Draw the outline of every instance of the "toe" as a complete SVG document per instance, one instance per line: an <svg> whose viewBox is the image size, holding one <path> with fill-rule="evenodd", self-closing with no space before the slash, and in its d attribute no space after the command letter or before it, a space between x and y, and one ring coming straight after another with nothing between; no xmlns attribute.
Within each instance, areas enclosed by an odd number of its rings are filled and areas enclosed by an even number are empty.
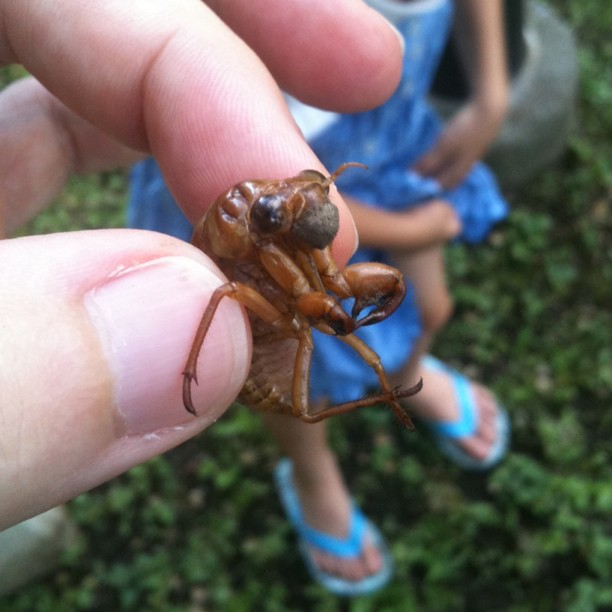
<svg viewBox="0 0 612 612"><path fill-rule="evenodd" d="M338 557L315 549L311 550L312 559L317 568L327 574L353 582L357 582L367 577L375 574L381 570L383 563L382 555L373 542L369 541L364 544L364 548L362 553L359 557L345 558Z"/></svg>
<svg viewBox="0 0 612 612"><path fill-rule="evenodd" d="M477 384L472 383L472 388L474 400L476 404L478 426L476 432L472 436L462 439L458 442L463 449L475 459L482 461L488 457L489 453L499 434L497 427L498 406L494 395L487 389Z"/></svg>
<svg viewBox="0 0 612 612"><path fill-rule="evenodd" d="M362 563L367 575L373 575L381 571L383 564L383 558L380 551L377 546L370 542L365 547L362 558Z"/></svg>

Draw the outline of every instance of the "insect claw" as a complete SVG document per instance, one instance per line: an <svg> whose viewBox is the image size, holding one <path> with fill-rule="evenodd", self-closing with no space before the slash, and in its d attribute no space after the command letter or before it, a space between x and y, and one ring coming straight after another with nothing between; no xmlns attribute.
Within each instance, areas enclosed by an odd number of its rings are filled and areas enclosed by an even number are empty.
<svg viewBox="0 0 612 612"><path fill-rule="evenodd" d="M422 377L416 384L409 388L402 390L401 386L397 386L392 389L391 394L394 401L391 402L391 406L395 415L399 422L413 432L415 427L411 417L407 410L400 404L398 400L415 395L422 389L423 385Z"/></svg>
<svg viewBox="0 0 612 612"><path fill-rule="evenodd" d="M405 409L401 408L399 409L394 409L393 411L395 416L400 423L402 425L411 431L414 431L416 428L408 412Z"/></svg>
<svg viewBox="0 0 612 612"><path fill-rule="evenodd" d="M190 405L185 405L185 409L190 413L195 416L197 416L197 413L194 407Z"/></svg>
<svg viewBox="0 0 612 612"><path fill-rule="evenodd" d="M197 378L196 374L189 371L183 371L183 403L186 410L193 415L197 417L197 413L193 405L191 394L191 382L194 381L197 385Z"/></svg>
<svg viewBox="0 0 612 612"><path fill-rule="evenodd" d="M394 393L395 397L399 399L409 397L414 395L418 393L422 389L423 385L423 379L421 378L416 384L411 387L407 389L401 390L400 385L394 389Z"/></svg>
<svg viewBox="0 0 612 612"><path fill-rule="evenodd" d="M188 371L183 371L182 373L186 380L195 382L196 386L198 383L197 377L196 373L192 373Z"/></svg>

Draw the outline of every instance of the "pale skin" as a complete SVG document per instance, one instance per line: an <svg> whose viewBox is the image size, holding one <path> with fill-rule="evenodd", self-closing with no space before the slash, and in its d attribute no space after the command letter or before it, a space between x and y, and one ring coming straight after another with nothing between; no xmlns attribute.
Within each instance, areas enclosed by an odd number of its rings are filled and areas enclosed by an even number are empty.
<svg viewBox="0 0 612 612"><path fill-rule="evenodd" d="M443 246L461 231L460 223L450 205L442 200L435 200L407 212L396 213L365 205L344 195L358 230L360 246L386 248L393 252L395 264L413 284L424 327L422 335L398 382L409 386L421 377L426 381L423 390L408 402L413 413L425 419L451 421L457 416L457 406L450 380L445 374L424 370L420 360L428 351L435 334L446 322L453 308L445 279ZM412 168L420 173L435 178L445 187L455 186L482 156L498 131L506 109L508 90L502 29L501 2L496 0L456 0L456 32L471 86L472 96L449 121L440 139ZM309 426L282 416L266 415L265 422L284 452L293 460L295 483L303 505L305 520L313 527L337 537L346 537L350 510L349 494L332 452L327 443L325 423ZM486 458L495 436L495 401L489 390L473 382L472 387L479 411L478 428L473 436L459 440L458 444L475 458ZM312 550L315 561L323 570L350 580L358 580L379 570L383 561L376 547L366 542L362 558L341 559Z"/></svg>
<svg viewBox="0 0 612 612"><path fill-rule="evenodd" d="M70 174L94 172L129 164L144 155L156 155L169 186L194 223L221 192L248 177L288 177L308 167L325 171L295 126L285 106L279 86L310 102L343 112L365 110L383 102L398 84L402 45L389 25L369 8L352 0L298 2L269 0L268 11L253 12L254 3L244 0L203 3L198 0L149 0L90 2L83 0L0 0L0 66L20 62L34 75L0 91L0 232L9 235L57 196ZM53 507L190 438L215 421L228 408L243 384L249 368L250 338L244 314L236 303L226 299L217 312L224 324L211 331L215 354L201 354L207 374L193 392L200 413L196 419L183 409L181 394L181 371L202 312L214 289L226 281L206 256L188 244L160 234L123 230L105 230L0 240L0 319L2 323L0 361L0 529ZM335 191L332 196L342 216L334 254L343 265L355 248L355 230L346 205ZM305 52L314 58L325 86L322 90L301 58ZM300 22L303 39L295 34L294 22ZM365 33L358 41L351 35L355 30Z"/></svg>
<svg viewBox="0 0 612 612"><path fill-rule="evenodd" d="M399 41L385 22L360 3L347 0L303 3L280 0L277 10L253 12L254 3L188 0L116 2L0 0L0 65L22 63L34 76L0 93L0 232L8 235L52 201L71 174L101 171L130 163L144 155L155 154L174 194L194 223L218 194L246 177L292 176L304 168L322 168L287 115L278 85L309 103L341 112L358 112L382 103L396 87L401 56ZM140 342L162 336L170 343L162 351L182 367L203 303L223 280L204 256L183 243L145 233L109 231L102 234L77 233L3 241L0 270L2 293L0 320L12 322L3 330L0 375L0 420L5 423L0 454L0 529L61 503L178 444L210 425L231 404L248 370L249 341L243 315L235 305L222 306L228 335L211 344L224 349L209 360L209 367L218 366L210 387L201 381L195 399L202 413L197 420L183 411L179 390L158 406L150 402L158 387L166 394L181 376L150 355L160 354L157 346L124 356L118 349L138 342L113 342L118 323L99 329L104 316L125 315L132 305L161 302L158 310L143 313L141 307L123 322L128 334L142 323ZM311 439L295 449L296 479L309 522L338 536L345 535L349 498L333 457L326 449L324 426L309 426ZM366 545L364 558L347 564L320 557L330 571L356 579L377 569L380 562L376 549ZM346 262L355 246L354 228L344 202L334 193L342 224L333 249L340 264ZM311 445L322 448L321 461L312 463L311 491L306 488L308 464L299 458ZM300 424L289 418L283 434L270 422L284 450ZM118 281L117 270L126 270L144 282ZM316 80L302 59L304 52L316 59ZM149 293L125 300L132 286L144 287ZM84 305L94 288L94 320ZM173 334L161 334L167 320L173 320ZM54 377L48 364L72 376ZM130 384L119 384L123 371L131 372ZM175 279L188 279L178 290ZM293 22L302 24L297 38ZM107 341L117 350L102 350Z"/></svg>

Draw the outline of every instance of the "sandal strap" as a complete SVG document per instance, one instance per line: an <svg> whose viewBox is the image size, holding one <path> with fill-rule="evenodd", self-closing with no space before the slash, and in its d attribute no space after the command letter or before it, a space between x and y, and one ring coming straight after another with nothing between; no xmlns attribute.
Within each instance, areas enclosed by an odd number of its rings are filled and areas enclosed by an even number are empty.
<svg viewBox="0 0 612 612"><path fill-rule="evenodd" d="M349 533L345 539L335 537L325 533L318 531L304 523L296 527L299 533L306 544L318 549L323 552L339 558L356 558L360 556L362 552L365 539L364 537L367 526L366 518L354 507L351 512Z"/></svg>
<svg viewBox="0 0 612 612"><path fill-rule="evenodd" d="M368 523L366 518L356 507L352 505L348 536L344 538L338 538L319 531L309 526L304 519L299 499L293 483L291 462L285 460L280 463L277 469L278 483L289 519L304 542L308 545L334 556L341 558L351 558L358 557L362 551Z"/></svg>
<svg viewBox="0 0 612 612"><path fill-rule="evenodd" d="M455 370L430 356L423 359L425 366L433 370L445 372L450 377L453 384L459 413L457 420L453 421L433 422L429 423L430 427L437 433L448 438L456 439L473 435L476 431L478 426L475 399L472 394L470 381L464 376Z"/></svg>

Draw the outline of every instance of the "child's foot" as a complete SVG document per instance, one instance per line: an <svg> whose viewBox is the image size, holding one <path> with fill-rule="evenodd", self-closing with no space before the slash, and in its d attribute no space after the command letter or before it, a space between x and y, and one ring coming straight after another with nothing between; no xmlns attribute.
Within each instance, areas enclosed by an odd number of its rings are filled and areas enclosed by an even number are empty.
<svg viewBox="0 0 612 612"><path fill-rule="evenodd" d="M353 506L334 458L331 454L324 461L328 464L325 470L301 471L288 460L282 461L277 468L276 478L283 503L288 516L301 539L300 543L310 569L316 579L330 590L338 594L351 595L375 591L388 581L391 571L391 562L380 535L361 513Z"/></svg>
<svg viewBox="0 0 612 612"><path fill-rule="evenodd" d="M509 428L506 414L491 392L481 385L469 380L460 374L430 356L422 359L419 373L425 384L422 390L414 399L412 403L415 414L427 422L433 430L441 450L461 466L470 469L487 469L502 459L507 449Z"/></svg>

